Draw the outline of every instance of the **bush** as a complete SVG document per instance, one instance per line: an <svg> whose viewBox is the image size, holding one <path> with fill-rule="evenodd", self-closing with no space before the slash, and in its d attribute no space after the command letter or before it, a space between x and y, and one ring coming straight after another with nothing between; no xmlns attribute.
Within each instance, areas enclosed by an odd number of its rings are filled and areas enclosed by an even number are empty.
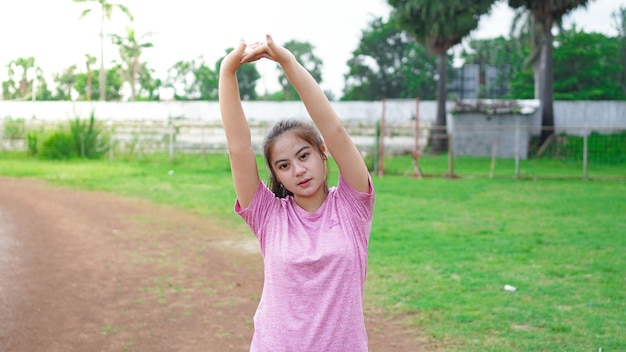
<svg viewBox="0 0 626 352"><path fill-rule="evenodd" d="M30 131L27 135L28 154L32 156L36 156L37 155L39 151L38 144L38 137L39 133L36 131Z"/></svg>
<svg viewBox="0 0 626 352"><path fill-rule="evenodd" d="M75 157L94 159L99 158L107 152L108 150L102 131L100 124L96 123L93 112L88 120L78 118L69 121L68 128L59 127L58 129L42 138L41 146L39 147L39 138L37 132L29 133L28 140L29 153L32 155L39 155L44 158L49 159L69 159Z"/></svg>
<svg viewBox="0 0 626 352"><path fill-rule="evenodd" d="M47 159L68 159L77 155L75 150L73 141L70 134L62 130L58 130L53 132L42 141L40 156Z"/></svg>
<svg viewBox="0 0 626 352"><path fill-rule="evenodd" d="M26 134L26 123L24 118L18 118L14 119L10 117L6 117L4 124L3 138L11 140L16 140L23 139Z"/></svg>
<svg viewBox="0 0 626 352"><path fill-rule="evenodd" d="M69 122L70 132L76 154L77 155L83 158L95 159L101 157L108 150L102 131L100 124L97 124L93 112L88 120L82 120L77 118Z"/></svg>

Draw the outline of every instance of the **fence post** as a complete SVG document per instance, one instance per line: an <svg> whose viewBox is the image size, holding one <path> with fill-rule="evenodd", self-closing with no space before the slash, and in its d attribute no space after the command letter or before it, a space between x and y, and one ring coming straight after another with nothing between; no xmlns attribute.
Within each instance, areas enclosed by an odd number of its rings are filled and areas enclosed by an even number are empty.
<svg viewBox="0 0 626 352"><path fill-rule="evenodd" d="M519 127L520 129L519 122L518 122L515 127L515 179L519 179L520 169L520 157L519 138L520 132Z"/></svg>
<svg viewBox="0 0 626 352"><path fill-rule="evenodd" d="M203 122L200 126L201 140L201 156L204 157L206 156L205 145L205 126Z"/></svg>
<svg viewBox="0 0 626 352"><path fill-rule="evenodd" d="M0 151L4 151L4 124L5 118L0 118Z"/></svg>
<svg viewBox="0 0 626 352"><path fill-rule="evenodd" d="M489 178L492 179L494 175L495 166L497 151L497 140L496 136L498 135L494 135L492 142L492 151L490 167L490 173Z"/></svg>
<svg viewBox="0 0 626 352"><path fill-rule="evenodd" d="M448 177L453 178L454 174L454 166L453 168L454 160L454 151L452 139L452 133L447 133L448 147Z"/></svg>
<svg viewBox="0 0 626 352"><path fill-rule="evenodd" d="M421 171L419 165L419 156L420 150L419 141L420 137L419 120L419 107L420 99L418 96L415 100L415 113L414 118L415 116L414 144L413 162L414 170L414 177L422 178Z"/></svg>
<svg viewBox="0 0 626 352"><path fill-rule="evenodd" d="M588 132L584 130L583 143L583 179L586 180L588 179Z"/></svg>
<svg viewBox="0 0 626 352"><path fill-rule="evenodd" d="M114 150L113 152L114 144L114 126L112 118L111 120L109 120L110 133L109 136L109 160L112 161L113 161L114 157Z"/></svg>
<svg viewBox="0 0 626 352"><path fill-rule="evenodd" d="M382 112L380 125L379 148L379 159L378 176L384 176L384 158L385 150L384 146L385 128L385 122L386 104L386 100L384 97L382 100Z"/></svg>
<svg viewBox="0 0 626 352"><path fill-rule="evenodd" d="M169 161L172 162L174 157L174 126L171 120L169 122Z"/></svg>

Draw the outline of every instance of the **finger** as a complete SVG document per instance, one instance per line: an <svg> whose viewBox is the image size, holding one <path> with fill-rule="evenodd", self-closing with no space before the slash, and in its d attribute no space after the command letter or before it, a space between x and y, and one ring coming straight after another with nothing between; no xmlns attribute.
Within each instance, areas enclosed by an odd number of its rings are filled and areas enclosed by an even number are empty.
<svg viewBox="0 0 626 352"><path fill-rule="evenodd" d="M258 45L248 47L244 54L243 53L244 57L257 57L267 52L267 47L263 42Z"/></svg>
<svg viewBox="0 0 626 352"><path fill-rule="evenodd" d="M243 53L245 50L247 46L247 45L244 39L243 38L241 39L240 40L238 45L235 49L235 51L237 51Z"/></svg>

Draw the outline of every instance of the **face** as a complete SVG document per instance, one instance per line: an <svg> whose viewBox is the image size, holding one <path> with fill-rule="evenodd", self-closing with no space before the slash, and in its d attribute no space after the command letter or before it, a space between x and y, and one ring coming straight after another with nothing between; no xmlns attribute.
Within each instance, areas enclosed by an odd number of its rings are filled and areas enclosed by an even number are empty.
<svg viewBox="0 0 626 352"><path fill-rule="evenodd" d="M292 133L286 133L277 139L272 149L271 156L271 164L274 172L277 178L283 185L288 190L293 193L295 198L304 198L325 197L326 173L325 156L319 154L315 147ZM322 151L325 151L325 146L322 145Z"/></svg>

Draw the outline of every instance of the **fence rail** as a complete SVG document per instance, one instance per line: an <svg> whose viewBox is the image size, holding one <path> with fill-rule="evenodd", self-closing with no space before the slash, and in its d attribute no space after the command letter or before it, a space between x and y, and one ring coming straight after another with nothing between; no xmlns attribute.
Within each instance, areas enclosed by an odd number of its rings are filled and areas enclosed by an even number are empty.
<svg viewBox="0 0 626 352"><path fill-rule="evenodd" d="M381 126L378 122L355 121L343 121L355 143L374 171L380 175L400 172L417 176L440 175L448 176L525 177L545 178L550 177L610 178L626 179L626 129L599 127L581 127L569 126L555 130L552 139L542 145L537 142L542 129L535 126L509 126L455 125L440 133L435 133L435 127L428 121L416 124L415 120L386 122ZM167 121L157 120L113 121L100 122L99 131L109 159L124 158L144 158L155 153L167 153L172 161L178 154L205 154L226 152L226 141L221 123L195 120L171 119ZM67 123L26 120L0 119L0 151L29 151L29 135L37 134L39 142L52 131L67 128ZM265 133L272 123L267 121L251 122L251 133L254 148L259 154ZM432 151L432 138L445 138L443 151ZM406 160L404 166L385 163L392 156L402 156L397 160Z"/></svg>

